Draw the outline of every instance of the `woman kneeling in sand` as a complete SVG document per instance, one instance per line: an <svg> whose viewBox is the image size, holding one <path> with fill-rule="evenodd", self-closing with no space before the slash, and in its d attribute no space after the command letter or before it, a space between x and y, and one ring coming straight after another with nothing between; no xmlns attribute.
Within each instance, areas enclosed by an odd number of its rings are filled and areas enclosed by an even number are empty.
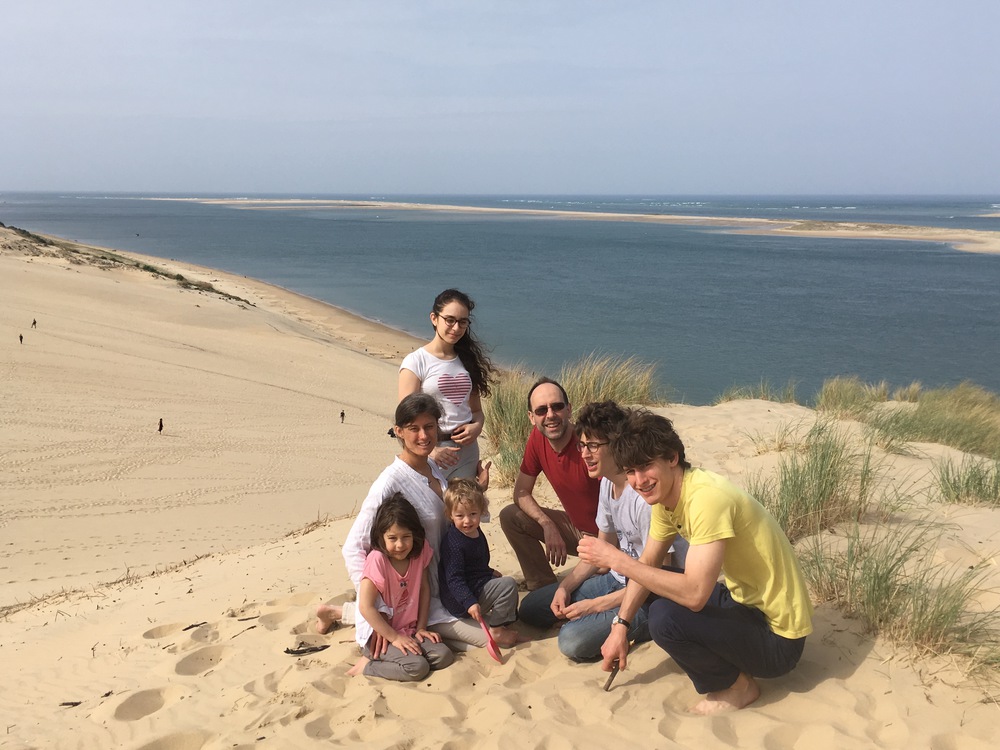
<svg viewBox="0 0 1000 750"><path fill-rule="evenodd" d="M356 591L360 591L366 557L371 549L371 532L377 511L385 500L399 492L414 506L422 525L426 540L434 554L428 569L430 600L427 622L428 630L439 634L449 646L461 651L470 646L486 647L486 635L474 622L461 620L450 614L442 604L439 596L438 569L440 543L449 522L445 510L443 495L447 483L439 468L429 457L437 444L437 426L441 411L437 401L429 394L415 393L402 399L396 409L394 431L403 450L373 483L343 546L343 554L348 572ZM361 613L357 612L356 626L358 643L365 644L376 658L385 652L386 640L375 632ZM321 605L317 611L317 631L327 633L342 615L339 606ZM488 465L477 479L481 485L488 486Z"/></svg>

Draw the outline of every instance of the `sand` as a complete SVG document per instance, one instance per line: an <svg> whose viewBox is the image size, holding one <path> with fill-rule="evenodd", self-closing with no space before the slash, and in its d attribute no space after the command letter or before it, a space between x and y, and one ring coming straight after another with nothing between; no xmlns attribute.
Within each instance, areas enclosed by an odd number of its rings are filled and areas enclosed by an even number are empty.
<svg viewBox="0 0 1000 750"><path fill-rule="evenodd" d="M641 213L602 212L508 207L491 207L387 201L332 200L326 199L254 199L156 198L150 200L193 201L248 210L323 210L348 209L422 211L495 215L506 215L569 220L655 223L715 227L736 233L821 237L841 239L876 239L943 243L964 252L1000 253L1000 232L995 231L859 222L772 219L747 217L743 218ZM984 214L987 219L999 214Z"/></svg>
<svg viewBox="0 0 1000 750"><path fill-rule="evenodd" d="M763 681L763 698L739 714L700 718L685 713L696 697L685 676L653 644L640 645L608 694L599 666L568 663L549 633L506 652L503 665L476 651L416 686L344 676L356 653L350 627L319 637L309 627L316 604L347 599L351 588L339 554L352 512L397 446L384 435L391 419L398 357L418 342L325 305L248 279L157 259L137 259L233 295L226 298L110 261L75 263L71 243L41 247L0 228L0 372L6 385L0 409L0 647L6 680L0 699L0 747L309 748L339 744L370 747L571 748L589 746L828 748L987 748L995 745L998 708L955 660L900 652L820 602L802 663L786 678ZM759 450L755 437L816 419L807 407L739 400L713 407L663 406L685 438L693 462L741 481L777 465L778 453ZM1000 528L997 511L940 506L920 501L949 523L937 556L960 565L997 560ZM913 456L887 457L886 479L925 499L933 461L956 450L919 444ZM521 576L498 528L486 528L498 569ZM283 653L303 642L330 648L303 657ZM510 489L493 488L494 508L509 502Z"/></svg>

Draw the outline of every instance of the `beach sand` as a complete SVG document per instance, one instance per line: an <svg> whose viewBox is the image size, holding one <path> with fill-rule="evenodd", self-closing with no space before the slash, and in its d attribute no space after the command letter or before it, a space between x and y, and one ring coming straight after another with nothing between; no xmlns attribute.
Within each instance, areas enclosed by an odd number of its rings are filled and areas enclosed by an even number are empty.
<svg viewBox="0 0 1000 750"><path fill-rule="evenodd" d="M149 200L192 201L248 210L323 210L346 209L420 211L494 215L516 215L528 217L570 220L654 223L717 227L735 233L852 239L876 239L943 243L963 252L1000 253L1000 232L994 231L862 222L797 220L744 217L740 218L669 214L579 211L569 210L471 206L390 201L373 201L314 199L250 199L157 198ZM999 214L984 214L985 219Z"/></svg>
<svg viewBox="0 0 1000 750"><path fill-rule="evenodd" d="M322 637L309 630L316 604L347 599L351 590L339 551L354 510L398 446L386 436L393 408L398 357L419 342L320 303L248 279L167 261L97 250L83 263L71 243L43 246L0 228L0 372L6 385L0 409L0 646L6 681L0 697L0 746L15 748L311 748L335 744L389 748L650 746L668 748L993 748L1000 709L954 659L913 656L861 632L859 625L821 602L800 667L785 678L762 681L763 697L745 712L702 719L685 713L696 697L685 675L653 644L638 646L609 693L601 690L606 676L597 665L570 663L560 655L551 633L506 652L503 665L479 651L460 655L454 665L413 686L344 676L357 654L349 626ZM804 429L816 416L803 406L739 400L713 407L663 406L675 421L695 463L741 481L777 465L778 453L760 452L753 438L792 424ZM948 525L937 557L962 566L992 560L990 584L996 588L1000 529L997 511L939 506L922 501ZM926 496L933 461L958 452L921 443L911 456L887 457L886 478L919 498ZM101 257L133 258L232 295L180 287L175 279L126 267ZM521 576L498 527L486 528L497 569ZM283 653L301 643L330 647L303 657ZM509 501L510 489L493 488L494 512Z"/></svg>

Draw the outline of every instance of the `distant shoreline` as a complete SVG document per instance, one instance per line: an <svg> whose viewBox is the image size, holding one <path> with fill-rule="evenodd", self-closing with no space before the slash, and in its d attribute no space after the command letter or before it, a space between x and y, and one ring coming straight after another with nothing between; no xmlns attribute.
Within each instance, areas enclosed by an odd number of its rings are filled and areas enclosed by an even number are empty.
<svg viewBox="0 0 1000 750"><path fill-rule="evenodd" d="M251 210L325 210L348 209L417 211L520 216L571 220L614 221L724 227L733 232L762 235L777 235L839 239L877 239L946 243L958 251L992 254L1000 254L1000 232L993 231L861 222L803 220L791 219L740 218L639 213L575 211L569 210L470 206L389 201L330 199L257 199L175 198L148 198L148 200L192 202ZM985 218L1000 217L1000 214L986 214Z"/></svg>

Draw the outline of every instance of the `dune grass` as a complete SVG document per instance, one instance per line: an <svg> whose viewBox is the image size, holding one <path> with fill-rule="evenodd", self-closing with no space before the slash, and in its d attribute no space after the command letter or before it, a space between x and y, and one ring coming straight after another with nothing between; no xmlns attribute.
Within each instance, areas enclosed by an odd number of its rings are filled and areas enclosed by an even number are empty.
<svg viewBox="0 0 1000 750"><path fill-rule="evenodd" d="M983 584L986 571L983 566L936 565L933 558L940 527L929 521L910 524L902 529L897 525L864 527L856 523L850 526L845 537L823 534L814 536L798 550L805 574L814 593L863 623L867 632L925 653L961 655L967 657L972 671L1000 666L1000 612L979 609L976 601Z"/></svg>
<svg viewBox="0 0 1000 750"><path fill-rule="evenodd" d="M908 433L905 427L909 417L905 409L893 408L893 404L887 404L880 408L876 408L865 415L863 421L865 435L876 445L888 453L900 455L914 455L914 451L909 444Z"/></svg>
<svg viewBox="0 0 1000 750"><path fill-rule="evenodd" d="M918 401L922 391L922 384L918 381L913 381L907 386L895 388L892 394L892 401L909 402L914 403Z"/></svg>
<svg viewBox="0 0 1000 750"><path fill-rule="evenodd" d="M772 452L781 452L789 450L798 450L801 442L800 436L804 428L804 422L800 421L782 422L771 432L760 430L748 430L742 432L751 442L754 446L756 455L762 455Z"/></svg>
<svg viewBox="0 0 1000 750"><path fill-rule="evenodd" d="M826 380L817 395L815 406L817 410L837 418L858 418L867 412L876 404L887 400L889 385L884 381L874 385L865 383L855 376L837 377Z"/></svg>
<svg viewBox="0 0 1000 750"><path fill-rule="evenodd" d="M860 451L854 448L845 434L827 422L818 422L805 437L801 450L783 456L775 476L765 477L758 475L749 479L747 491L768 509L791 541L814 534L847 520L857 521L871 509L873 487L878 468L869 442Z"/></svg>
<svg viewBox="0 0 1000 750"><path fill-rule="evenodd" d="M526 401L527 392L534 380L530 374L519 368L501 370L485 404L485 415L484 436L489 447L488 452L493 463L491 474L491 484L502 486L511 486L518 473L526 440L531 428Z"/></svg>
<svg viewBox="0 0 1000 750"><path fill-rule="evenodd" d="M520 367L502 371L485 404L485 420L484 433L489 447L487 452L493 463L491 480L499 486L511 486L517 476L531 424L528 418L527 392L539 376ZM579 408L592 401L612 400L624 405L646 405L658 402L654 365L644 363L633 357L620 357L592 354L578 361L565 365L555 378L564 386L574 407Z"/></svg>
<svg viewBox="0 0 1000 750"><path fill-rule="evenodd" d="M623 405L645 405L660 402L655 376L656 365L643 362L634 357L620 357L596 354L591 354L578 361L564 365L556 379L562 384L575 407L579 408L590 402L611 400Z"/></svg>
<svg viewBox="0 0 1000 750"><path fill-rule="evenodd" d="M963 383L953 388L936 389L923 393L912 410L901 412L905 415L892 425L905 439L940 443L954 447L966 452L979 454L995 460L1000 460L1000 397L972 383Z"/></svg>
<svg viewBox="0 0 1000 750"><path fill-rule="evenodd" d="M758 384L746 386L732 386L715 399L714 403L717 404L735 400L764 400L782 403L798 403L796 396L796 384L794 380L790 380L781 388L774 387L767 379L762 379Z"/></svg>
<svg viewBox="0 0 1000 750"><path fill-rule="evenodd" d="M835 378L825 382L817 397L816 409L830 416L855 419L869 425L876 433L880 445L893 447L914 441L939 443L1000 461L1000 397L974 384L966 382L954 387L924 391L918 382L894 392L896 404L877 407L888 399L888 386L884 382L874 385L866 384L855 378Z"/></svg>
<svg viewBox="0 0 1000 750"><path fill-rule="evenodd" d="M937 465L937 485L944 502L973 505L988 505L1000 508L1000 461L987 461L967 455L959 464L947 459Z"/></svg>

